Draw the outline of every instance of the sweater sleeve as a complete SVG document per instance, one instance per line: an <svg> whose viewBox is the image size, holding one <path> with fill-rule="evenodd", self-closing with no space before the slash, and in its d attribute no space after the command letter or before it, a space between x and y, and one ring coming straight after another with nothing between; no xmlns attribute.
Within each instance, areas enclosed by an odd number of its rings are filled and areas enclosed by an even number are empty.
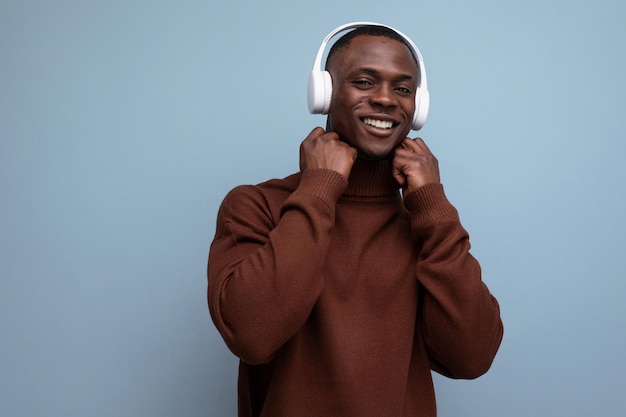
<svg viewBox="0 0 626 417"><path fill-rule="evenodd" d="M503 337L503 327L498 303L481 279L481 270L478 262L470 253L469 236L460 223L457 211L448 201L440 184L431 184L420 188L407 195L404 202L411 214L412 231L420 246L416 270L417 277L423 289L422 313L419 319L434 370L448 377L470 379L484 374L490 367Z"/></svg>
<svg viewBox="0 0 626 417"><path fill-rule="evenodd" d="M316 169L303 171L298 188L282 203L278 220L266 197L257 187L247 186L237 187L227 195L219 209L215 237L210 248L207 272L208 278L208 303L213 321L231 351L246 363L257 364L269 362L278 349L296 333L307 319L323 287L322 270L328 246L330 230L334 227L336 202L347 185L345 178L335 171Z"/></svg>

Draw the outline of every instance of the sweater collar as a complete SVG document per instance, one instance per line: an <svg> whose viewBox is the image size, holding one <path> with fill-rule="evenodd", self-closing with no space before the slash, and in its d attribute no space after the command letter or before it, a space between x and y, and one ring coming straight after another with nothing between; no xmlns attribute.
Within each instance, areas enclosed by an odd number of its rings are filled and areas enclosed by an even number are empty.
<svg viewBox="0 0 626 417"><path fill-rule="evenodd" d="M399 196L399 185L392 175L392 162L390 159L373 161L357 158L352 168L348 181L348 186L343 196L352 197L388 197L393 200Z"/></svg>

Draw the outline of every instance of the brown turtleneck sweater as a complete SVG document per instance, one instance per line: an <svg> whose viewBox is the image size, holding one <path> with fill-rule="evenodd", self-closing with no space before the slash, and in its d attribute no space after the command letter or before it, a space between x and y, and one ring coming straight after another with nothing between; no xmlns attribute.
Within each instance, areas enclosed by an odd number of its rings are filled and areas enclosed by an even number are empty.
<svg viewBox="0 0 626 417"><path fill-rule="evenodd" d="M402 197L392 175L389 161L368 162L357 159L348 181L333 170L308 170L280 180L273 180L254 186L238 186L227 195L219 210L215 238L210 249L208 267L208 301L213 320L231 351L240 358L239 389L239 417L429 417L437 415L430 369L453 378L476 378L489 369L503 335L498 304L482 281L479 264L469 253L469 238L440 184L427 185Z"/></svg>

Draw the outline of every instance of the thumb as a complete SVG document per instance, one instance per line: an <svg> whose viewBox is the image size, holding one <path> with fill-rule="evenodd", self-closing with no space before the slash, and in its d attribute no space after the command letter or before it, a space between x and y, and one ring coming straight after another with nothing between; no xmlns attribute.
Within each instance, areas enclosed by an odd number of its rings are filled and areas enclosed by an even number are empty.
<svg viewBox="0 0 626 417"><path fill-rule="evenodd" d="M394 178L400 186L404 186L406 182L406 177L404 173L400 167L399 167L394 163L393 167L392 174Z"/></svg>

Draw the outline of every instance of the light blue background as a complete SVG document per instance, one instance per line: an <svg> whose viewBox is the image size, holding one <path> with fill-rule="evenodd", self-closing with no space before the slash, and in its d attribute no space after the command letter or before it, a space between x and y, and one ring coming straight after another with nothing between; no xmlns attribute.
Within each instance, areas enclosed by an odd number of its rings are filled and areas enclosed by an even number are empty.
<svg viewBox="0 0 626 417"><path fill-rule="evenodd" d="M413 38L424 55L432 101L430 117L421 133L438 158L448 196L458 208L484 270L484 279L501 303L506 338L489 374L475 381L452 381L435 376L440 417L614 416L625 415L624 376L626 372L626 263L625 74L626 5L619 0L436 1L273 1L72 1L0 0L0 416L235 416L236 363L211 323L205 299L205 265L218 205L232 186L285 176L298 169L298 144L324 118L307 114L306 82L318 45L330 29L352 20L372 20L392 25Z"/></svg>

